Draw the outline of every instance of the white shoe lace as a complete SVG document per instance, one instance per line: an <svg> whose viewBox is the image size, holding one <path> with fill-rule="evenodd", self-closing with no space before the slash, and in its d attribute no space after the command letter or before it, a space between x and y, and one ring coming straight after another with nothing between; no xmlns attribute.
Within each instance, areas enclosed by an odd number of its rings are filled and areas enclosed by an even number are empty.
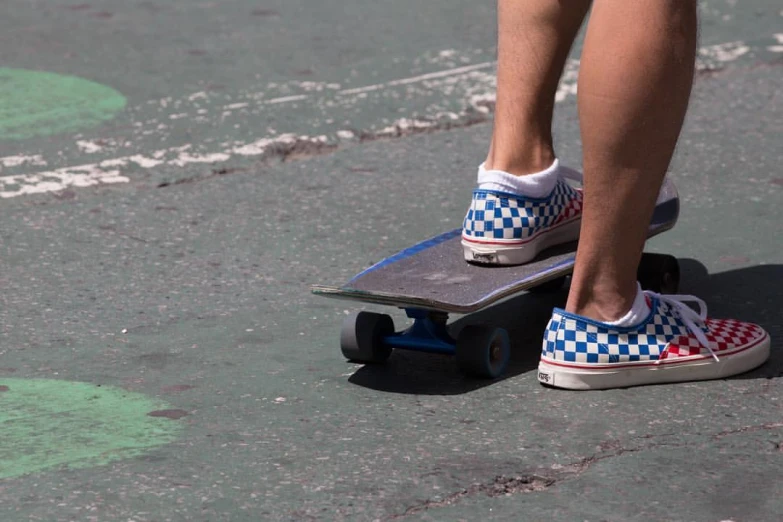
<svg viewBox="0 0 783 522"><path fill-rule="evenodd" d="M716 362L719 362L719 358L712 348L702 329L707 318L707 307L705 302L701 299L692 295L682 295L660 294L650 291L645 292L653 296L673 309L676 310L686 327L696 338L703 347L707 348ZM684 303L687 302L694 302L698 305L699 309L698 313L692 308Z"/></svg>

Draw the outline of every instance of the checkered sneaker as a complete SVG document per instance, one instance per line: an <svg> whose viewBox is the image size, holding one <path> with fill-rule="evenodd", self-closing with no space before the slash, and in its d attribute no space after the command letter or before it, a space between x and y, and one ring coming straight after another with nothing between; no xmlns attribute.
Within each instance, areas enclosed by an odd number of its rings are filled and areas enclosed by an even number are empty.
<svg viewBox="0 0 783 522"><path fill-rule="evenodd" d="M671 306L660 298L667 298L647 291L651 305L651 312L647 320L640 325L632 328L615 327L570 314L562 310L556 310L547 328L543 345L543 357L559 361L582 363L606 364L636 362L668 362L683 357L693 357L710 358L744 348L762 338L766 334L760 326L733 320L720 320L706 319L698 328L709 343L705 346L684 320L681 306Z"/></svg>
<svg viewBox="0 0 783 522"><path fill-rule="evenodd" d="M709 343L710 349L717 354L730 351L738 347L748 346L761 337L764 332L760 327L754 324L741 322L736 320L722 320L706 319L705 324L705 335ZM684 357L702 356L704 348L693 336L680 336L669 343L666 350L661 354L660 359L674 359Z"/></svg>
<svg viewBox="0 0 783 522"><path fill-rule="evenodd" d="M576 220L581 217L582 203L582 192L572 187L561 178L548 197L539 199L495 191L478 189L473 192L473 199L463 223L463 239L480 242L524 243L550 228Z"/></svg>
<svg viewBox="0 0 783 522"><path fill-rule="evenodd" d="M646 292L651 311L647 319L638 326L628 328L608 325L556 309L545 331L539 375L540 381L557 386L576 389L597 388L725 377L748 370L762 363L769 355L770 337L760 326L735 320L707 319L704 302L692 296L669 296ZM700 313L683 303L695 300L699 305ZM676 372L663 372L667 368L677 368Z"/></svg>

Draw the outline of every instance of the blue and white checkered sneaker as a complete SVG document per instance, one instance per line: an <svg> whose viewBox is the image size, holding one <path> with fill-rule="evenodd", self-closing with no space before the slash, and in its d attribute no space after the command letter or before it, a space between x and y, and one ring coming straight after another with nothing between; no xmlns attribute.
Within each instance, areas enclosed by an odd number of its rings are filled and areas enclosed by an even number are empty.
<svg viewBox="0 0 783 522"><path fill-rule="evenodd" d="M473 199L463 223L462 243L465 259L470 262L495 265L516 265L529 262L540 252L549 247L578 239L582 212L582 192L572 187L563 179L559 179L551 194L544 198L532 198L498 191L477 189L473 193Z"/></svg>
<svg viewBox="0 0 783 522"><path fill-rule="evenodd" d="M693 296L662 295L647 291L646 295L651 311L648 317L637 327L616 327L575 315L556 308L544 334L543 349L538 372L538 380L544 384L565 389L601 389L650 384L723 378L748 371L764 363L770 354L770 338L767 332L758 325L734 320L707 319L705 302ZM700 308L698 312L683 302L696 302Z"/></svg>

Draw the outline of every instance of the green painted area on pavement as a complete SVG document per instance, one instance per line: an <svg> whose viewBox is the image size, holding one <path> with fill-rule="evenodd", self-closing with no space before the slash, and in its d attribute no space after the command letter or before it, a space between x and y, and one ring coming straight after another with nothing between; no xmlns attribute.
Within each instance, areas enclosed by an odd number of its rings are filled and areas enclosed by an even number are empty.
<svg viewBox="0 0 783 522"><path fill-rule="evenodd" d="M166 414L177 410L167 410L166 404L143 395L118 388L87 383L44 379L0 379L0 452L0 480L64 465L75 469L101 465L117 460L141 455L152 448L174 441L181 430L181 424L174 419L179 415Z"/></svg>
<svg viewBox="0 0 783 522"><path fill-rule="evenodd" d="M77 77L22 69L0 68L0 139L15 140L82 130L92 127L111 119L124 108L127 102L123 95L110 87Z"/></svg>

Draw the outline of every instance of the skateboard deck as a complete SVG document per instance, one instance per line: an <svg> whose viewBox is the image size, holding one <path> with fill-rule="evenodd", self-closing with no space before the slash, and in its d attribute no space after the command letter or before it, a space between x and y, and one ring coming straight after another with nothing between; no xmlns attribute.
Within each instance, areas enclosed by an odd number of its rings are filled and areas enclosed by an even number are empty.
<svg viewBox="0 0 783 522"><path fill-rule="evenodd" d="M544 250L533 262L518 266L502 267L470 264L464 260L461 242L461 229L455 229L417 244L381 261L360 273L340 287L315 285L311 289L316 295L405 308L412 308L439 312L468 314L552 280L569 275L573 270L577 241ZM648 230L648 237L652 237L671 229L676 223L679 212L679 199L675 197L657 205Z"/></svg>

